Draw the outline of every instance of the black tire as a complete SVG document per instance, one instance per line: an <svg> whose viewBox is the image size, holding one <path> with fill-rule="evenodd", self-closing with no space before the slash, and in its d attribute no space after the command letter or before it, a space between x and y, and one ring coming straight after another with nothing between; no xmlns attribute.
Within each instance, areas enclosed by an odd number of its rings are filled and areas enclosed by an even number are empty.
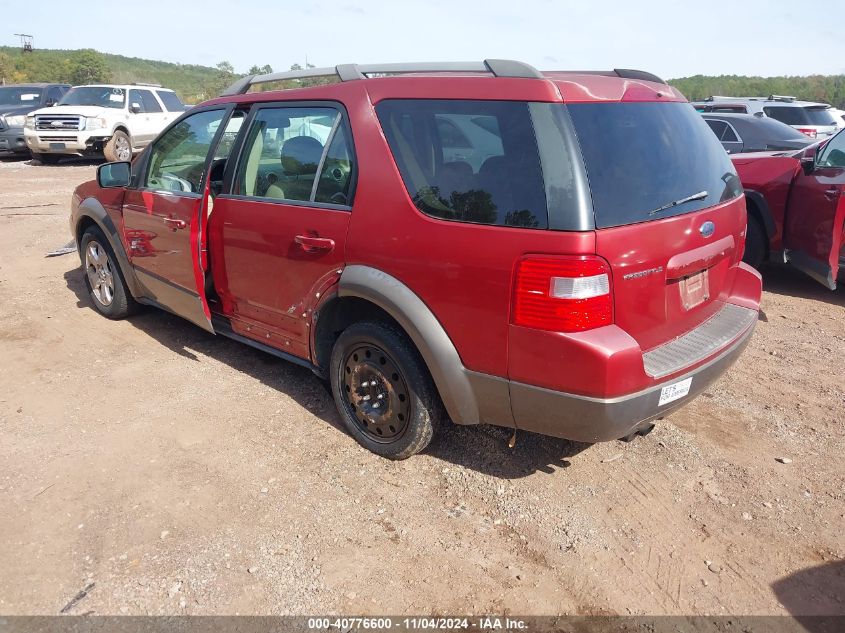
<svg viewBox="0 0 845 633"><path fill-rule="evenodd" d="M33 158L39 161L44 165L56 165L64 156L60 154L55 154L41 153L31 152Z"/></svg>
<svg viewBox="0 0 845 633"><path fill-rule="evenodd" d="M121 130L116 130L103 149L104 156L108 162L126 161L130 161L132 157L132 144L129 135Z"/></svg>
<svg viewBox="0 0 845 633"><path fill-rule="evenodd" d="M743 255L743 261L758 270L763 265L767 251L766 244L766 235L763 229L755 218L749 216L748 221L745 245L745 249Z"/></svg>
<svg viewBox="0 0 845 633"><path fill-rule="evenodd" d="M89 227L84 233L80 242L80 250L84 281L89 292L89 296L94 307L99 313L111 319L122 319L136 312L139 306L129 291L110 244L100 229L96 227Z"/></svg>
<svg viewBox="0 0 845 633"><path fill-rule="evenodd" d="M434 437L443 417L443 407L432 379L418 351L404 333L394 326L382 323L362 322L352 325L340 334L332 350L330 366L330 379L333 396L338 410L348 431L362 446L379 455L394 460L405 459L425 449Z"/></svg>

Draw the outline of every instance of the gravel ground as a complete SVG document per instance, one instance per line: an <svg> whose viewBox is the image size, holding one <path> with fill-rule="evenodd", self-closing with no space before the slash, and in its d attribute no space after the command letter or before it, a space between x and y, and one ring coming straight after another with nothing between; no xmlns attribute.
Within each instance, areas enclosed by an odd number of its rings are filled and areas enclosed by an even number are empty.
<svg viewBox="0 0 845 633"><path fill-rule="evenodd" d="M154 310L117 323L96 315L87 299L76 254L46 259L43 254L68 242L67 205L74 186L94 176L95 164L81 161L49 167L21 160L1 160L0 165L0 587L0 614L298 614L309 613L382 614L504 613L523 614L845 614L845 478L842 465L845 411L845 292L830 292L788 267L765 270L764 313L746 354L714 388L633 443L611 442L592 446L522 433L511 450L504 429L450 426L426 453L396 464L369 454L344 433L324 385L308 372Z"/></svg>

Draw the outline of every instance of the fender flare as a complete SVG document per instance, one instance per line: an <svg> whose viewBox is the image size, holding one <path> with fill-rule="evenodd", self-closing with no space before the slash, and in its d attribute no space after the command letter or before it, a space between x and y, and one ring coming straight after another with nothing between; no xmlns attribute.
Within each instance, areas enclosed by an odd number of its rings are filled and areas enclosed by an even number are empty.
<svg viewBox="0 0 845 633"><path fill-rule="evenodd" d="M365 265L349 265L343 270L338 286L338 297L359 297L377 305L393 317L410 337L424 359L439 392L446 410L453 422L460 424L477 424L480 420L478 403L470 378L453 343L443 327L429 308L413 291L396 278L380 270Z"/></svg>
<svg viewBox="0 0 845 633"><path fill-rule="evenodd" d="M753 201L756 209L759 213L748 213L760 222L762 227L766 233L768 240L770 240L774 237L776 230L776 226L768 203L763 194L758 191L750 189L745 189L744 192L746 199Z"/></svg>
<svg viewBox="0 0 845 633"><path fill-rule="evenodd" d="M80 227L85 218L92 220L105 235L114 253L122 275L133 297L138 298L144 295L142 288L127 257L120 235L114 223L101 203L96 198L90 197L82 201L79 205L73 228L74 238L81 261L83 256L80 247L81 236Z"/></svg>

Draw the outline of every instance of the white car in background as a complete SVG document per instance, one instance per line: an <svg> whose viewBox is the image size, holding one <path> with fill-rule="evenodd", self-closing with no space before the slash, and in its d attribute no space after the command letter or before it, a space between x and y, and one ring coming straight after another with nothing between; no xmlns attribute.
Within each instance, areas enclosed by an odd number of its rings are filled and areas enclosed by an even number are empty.
<svg viewBox="0 0 845 633"><path fill-rule="evenodd" d="M26 143L33 157L46 164L55 164L64 156L104 156L109 161L130 161L133 154L147 145L172 121L184 111L185 107L173 91L149 84L114 85L104 84L72 87L55 106L37 110L27 115L24 133Z"/></svg>
<svg viewBox="0 0 845 633"><path fill-rule="evenodd" d="M835 134L842 126L842 121L834 117L833 110L829 104L816 102L801 101L792 96L771 95L767 97L736 97L712 96L692 104L701 113L744 113L762 117L770 117L789 125L811 138L822 140Z"/></svg>

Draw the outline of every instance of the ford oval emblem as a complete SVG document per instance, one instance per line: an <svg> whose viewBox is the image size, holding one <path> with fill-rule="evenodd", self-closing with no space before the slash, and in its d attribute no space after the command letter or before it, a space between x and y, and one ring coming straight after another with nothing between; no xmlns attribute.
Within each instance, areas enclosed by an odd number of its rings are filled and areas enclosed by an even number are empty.
<svg viewBox="0 0 845 633"><path fill-rule="evenodd" d="M713 235L715 231L715 224L711 221L705 221L700 227L699 231L703 237L707 238Z"/></svg>

